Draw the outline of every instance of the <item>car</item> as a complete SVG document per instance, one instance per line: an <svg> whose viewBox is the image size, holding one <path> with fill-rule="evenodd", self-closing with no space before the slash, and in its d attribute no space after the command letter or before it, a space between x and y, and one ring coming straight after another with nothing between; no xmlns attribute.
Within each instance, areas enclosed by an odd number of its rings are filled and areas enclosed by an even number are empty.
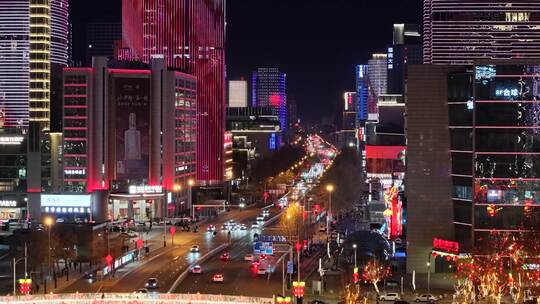
<svg viewBox="0 0 540 304"><path fill-rule="evenodd" d="M266 268L261 268L263 267L259 268L258 267L257 274L258 275L264 275L268 272L266 272Z"/></svg>
<svg viewBox="0 0 540 304"><path fill-rule="evenodd" d="M212 277L212 282L216 283L220 283L224 282L224 278L222 274L214 274Z"/></svg>
<svg viewBox="0 0 540 304"><path fill-rule="evenodd" d="M431 294L423 294L415 297L415 302L433 302L437 301L437 298Z"/></svg>
<svg viewBox="0 0 540 304"><path fill-rule="evenodd" d="M224 224L223 226L222 224L221 230L226 231L224 230L229 230L229 225Z"/></svg>
<svg viewBox="0 0 540 304"><path fill-rule="evenodd" d="M241 224L240 226L240 230L247 230L247 226L245 224Z"/></svg>
<svg viewBox="0 0 540 304"><path fill-rule="evenodd" d="M201 274L202 272L202 267L200 265L196 265L191 269L191 273L196 274Z"/></svg>
<svg viewBox="0 0 540 304"><path fill-rule="evenodd" d="M326 302L319 300L314 300L308 303L312 304L326 304Z"/></svg>
<svg viewBox="0 0 540 304"><path fill-rule="evenodd" d="M220 257L221 260L224 261L229 261L230 259L230 254L228 253L223 253Z"/></svg>
<svg viewBox="0 0 540 304"><path fill-rule="evenodd" d="M247 261L253 261L254 259L254 255L252 254L248 254L244 256L244 260Z"/></svg>
<svg viewBox="0 0 540 304"><path fill-rule="evenodd" d="M85 271L84 278L88 280L89 283L94 283L97 279L97 272L95 271L91 271L93 272L86 272Z"/></svg>
<svg viewBox="0 0 540 304"><path fill-rule="evenodd" d="M157 279L158 278L150 278L145 285L146 289L157 289L159 287L159 283Z"/></svg>
<svg viewBox="0 0 540 304"><path fill-rule="evenodd" d="M265 254L260 254L259 257L260 260L264 260L268 259L268 256Z"/></svg>
<svg viewBox="0 0 540 304"><path fill-rule="evenodd" d="M138 289L135 293L140 294L144 294L148 293L148 290L144 288L142 288Z"/></svg>
<svg viewBox="0 0 540 304"><path fill-rule="evenodd" d="M259 217L256 218L256 221L259 222L264 222L264 217L259 216Z"/></svg>
<svg viewBox="0 0 540 304"><path fill-rule="evenodd" d="M260 266L260 264L261 264L259 260L253 260L251 264L253 268L254 266L255 268Z"/></svg>
<svg viewBox="0 0 540 304"><path fill-rule="evenodd" d="M213 225L209 225L207 228L207 231L210 232L214 232L216 229L217 228Z"/></svg>
<svg viewBox="0 0 540 304"><path fill-rule="evenodd" d="M258 229L259 227L259 223L255 222L253 222L251 226L252 229Z"/></svg>
<svg viewBox="0 0 540 304"><path fill-rule="evenodd" d="M401 298L399 294L397 293L386 293L378 296L378 299L381 301L396 301L401 300Z"/></svg>
<svg viewBox="0 0 540 304"><path fill-rule="evenodd" d="M200 251L200 247L197 245L193 245L190 250L190 252L198 252Z"/></svg>

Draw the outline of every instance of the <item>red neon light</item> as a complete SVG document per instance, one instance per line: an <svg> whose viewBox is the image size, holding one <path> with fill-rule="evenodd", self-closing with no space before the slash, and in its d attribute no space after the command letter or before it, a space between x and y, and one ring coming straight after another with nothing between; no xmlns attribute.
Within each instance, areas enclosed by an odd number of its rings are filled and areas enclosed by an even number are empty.
<svg viewBox="0 0 540 304"><path fill-rule="evenodd" d="M41 188L27 188L27 192L32 193L41 193Z"/></svg>
<svg viewBox="0 0 540 304"><path fill-rule="evenodd" d="M75 67L65 67L63 70L63 71L68 72L93 72L93 68Z"/></svg>
<svg viewBox="0 0 540 304"><path fill-rule="evenodd" d="M434 238L433 241L433 248L449 252L458 253L459 253L459 243L457 242L445 240L444 239Z"/></svg>
<svg viewBox="0 0 540 304"><path fill-rule="evenodd" d="M391 160L399 159L399 154L405 150L406 150L406 146L375 146L367 145L365 146L366 150L366 158L371 159L393 159Z"/></svg>
<svg viewBox="0 0 540 304"><path fill-rule="evenodd" d="M107 70L111 73L118 74L143 74L148 75L146 74L151 74L151 71L149 70L131 69L114 69L110 68Z"/></svg>

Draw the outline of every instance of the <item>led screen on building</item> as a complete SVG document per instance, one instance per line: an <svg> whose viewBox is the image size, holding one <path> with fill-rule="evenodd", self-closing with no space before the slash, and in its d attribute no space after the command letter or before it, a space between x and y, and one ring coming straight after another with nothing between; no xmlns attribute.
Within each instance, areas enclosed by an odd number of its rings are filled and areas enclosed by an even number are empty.
<svg viewBox="0 0 540 304"><path fill-rule="evenodd" d="M113 81L115 109L115 132L116 180L139 180L148 178L149 166L149 142L150 120L150 97L149 80L144 78L119 77L115 77Z"/></svg>

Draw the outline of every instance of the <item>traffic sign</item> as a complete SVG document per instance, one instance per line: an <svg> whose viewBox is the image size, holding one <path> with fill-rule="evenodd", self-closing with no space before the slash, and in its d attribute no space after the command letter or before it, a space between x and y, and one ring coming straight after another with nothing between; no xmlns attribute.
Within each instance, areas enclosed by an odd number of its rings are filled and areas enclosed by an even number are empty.
<svg viewBox="0 0 540 304"><path fill-rule="evenodd" d="M288 261L287 264L287 272L288 274L292 274L294 271L294 266L292 261Z"/></svg>
<svg viewBox="0 0 540 304"><path fill-rule="evenodd" d="M272 255L273 253L273 243L271 242L255 242L254 247L254 253L257 254L263 254Z"/></svg>

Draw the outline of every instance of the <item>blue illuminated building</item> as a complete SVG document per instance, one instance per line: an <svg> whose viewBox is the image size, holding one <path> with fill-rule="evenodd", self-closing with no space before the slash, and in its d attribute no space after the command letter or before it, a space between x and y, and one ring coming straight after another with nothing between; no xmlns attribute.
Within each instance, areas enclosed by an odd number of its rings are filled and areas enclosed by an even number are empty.
<svg viewBox="0 0 540 304"><path fill-rule="evenodd" d="M368 107L369 89L368 66L367 64L356 65L356 91L358 110L358 121L362 124L366 122L368 118Z"/></svg>
<svg viewBox="0 0 540 304"><path fill-rule="evenodd" d="M279 68L259 68L253 73L252 80L252 107L270 107L274 110L274 114L279 117L280 125L282 132L286 132L288 126L287 115L287 106L286 83L286 74L280 71Z"/></svg>

